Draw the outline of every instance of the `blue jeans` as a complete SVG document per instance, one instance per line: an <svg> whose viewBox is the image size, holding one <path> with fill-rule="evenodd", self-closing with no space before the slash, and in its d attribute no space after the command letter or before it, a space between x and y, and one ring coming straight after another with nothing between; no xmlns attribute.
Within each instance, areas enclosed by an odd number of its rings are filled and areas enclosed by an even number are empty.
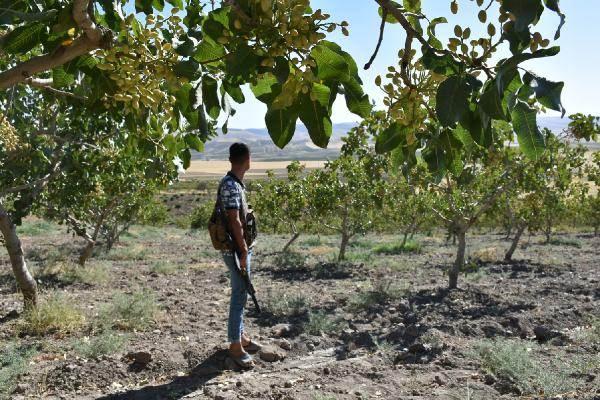
<svg viewBox="0 0 600 400"><path fill-rule="evenodd" d="M233 254L224 253L223 258L230 272L231 293L228 322L228 340L232 343L236 343L241 341L241 335L244 330L243 315L248 295L246 289L245 283L236 269L235 260ZM247 264L247 273L250 278L250 262L252 253L251 249L248 253Z"/></svg>

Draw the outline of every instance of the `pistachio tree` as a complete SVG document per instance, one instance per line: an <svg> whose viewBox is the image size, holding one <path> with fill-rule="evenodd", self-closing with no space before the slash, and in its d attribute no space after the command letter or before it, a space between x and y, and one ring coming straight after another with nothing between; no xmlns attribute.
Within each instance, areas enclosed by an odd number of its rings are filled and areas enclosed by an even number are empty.
<svg viewBox="0 0 600 400"><path fill-rule="evenodd" d="M372 121L369 117L357 127L352 129L344 139L340 157L327 163L324 168L314 171L309 177L312 189L311 194L311 206L313 218L317 218L323 226L333 232L340 234L341 238L338 258L339 262L345 259L346 250L350 240L358 234L364 234L373 228L376 220L382 212L384 198L387 192L386 172L389 167L389 159L384 155L376 154L373 147L369 142L372 134L371 127Z"/></svg>
<svg viewBox="0 0 600 400"><path fill-rule="evenodd" d="M278 232L283 231L288 232L292 235L281 251L286 252L299 237L303 230L315 224L310 217L310 181L306 178L305 167L296 160L287 166L287 179L276 177L272 171L269 172L267 180L258 184L255 196L252 200L261 219L261 226Z"/></svg>
<svg viewBox="0 0 600 400"><path fill-rule="evenodd" d="M184 168L190 165L191 149L202 151L204 142L216 134L216 123L220 116L224 121L222 128L226 132L228 119L234 112L232 103L245 101L241 86L250 84L261 99L269 104L267 123L277 144L284 145L281 135L289 135L290 129L275 129L299 118L307 126L314 142L325 147L331 134L330 116L332 104L343 87L345 99L351 111L364 115L371 106L362 90L353 59L335 44L325 40L325 34L339 28L346 32L346 22L331 22L324 11L310 9L308 0L247 0L214 2L197 0L141 1L50 0L43 2L16 1L3 4L0 15L0 102L2 106L1 153L3 167L0 191L0 225L15 275L28 305L35 304L37 297L35 282L27 269L16 227L64 167L63 155L84 141L72 132L64 133L60 121L66 104L110 121L114 128L126 128L130 135L125 143L155 148L161 156L153 158L169 164L180 159ZM293 119L287 112L291 106L295 110Z"/></svg>

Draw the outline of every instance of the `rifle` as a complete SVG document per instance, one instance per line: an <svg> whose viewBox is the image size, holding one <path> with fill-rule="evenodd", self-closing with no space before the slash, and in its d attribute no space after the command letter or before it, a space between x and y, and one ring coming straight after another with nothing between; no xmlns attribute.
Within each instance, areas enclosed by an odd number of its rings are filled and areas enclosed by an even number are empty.
<svg viewBox="0 0 600 400"><path fill-rule="evenodd" d="M247 293L250 295L255 306L257 313L260 314L261 310L255 294L255 290L249 276L247 272L241 268L240 263L239 254L236 242L232 237L232 235L228 234L228 238L231 246L233 250L234 260L235 260L236 270L240 275L244 281Z"/></svg>

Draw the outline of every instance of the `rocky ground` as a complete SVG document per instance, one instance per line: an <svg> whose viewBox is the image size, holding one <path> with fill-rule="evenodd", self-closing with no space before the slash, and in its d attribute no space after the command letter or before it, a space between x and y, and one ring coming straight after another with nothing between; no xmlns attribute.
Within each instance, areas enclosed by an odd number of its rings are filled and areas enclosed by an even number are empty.
<svg viewBox="0 0 600 400"><path fill-rule="evenodd" d="M286 238L273 235L262 236L252 264L255 288L264 311L258 316L250 302L246 320L248 332L266 346L256 357L256 368L240 372L227 357L225 349L228 284L224 266L204 235L174 228L135 227L110 254L98 253L85 270L104 271L74 278L72 270L64 266L75 257L78 243L58 227L35 221L24 227L24 246L45 300L58 294L85 317L83 322L37 335L24 328L19 295L15 291L6 255L0 254L3 274L0 278L0 340L5 351L9 346L32 349L19 375L7 373L8 357L3 358L0 386L11 390L0 395L10 398L91 399L391 399L600 398L600 239L581 233L560 234L552 244L542 245L542 237L527 237L512 263L499 262L508 244L500 234L479 234L468 237L470 261L460 279L459 290L447 292L445 271L453 257L454 247L441 236L419 237L420 251L387 255L376 247L397 241L397 236L376 235L359 238L352 246L346 263L334 263L337 237L301 236L292 254L277 254ZM143 326L133 328L115 317L108 325L100 323L108 305L119 303L124 294L141 294L139 304L156 309ZM123 340L91 356L78 348L100 334L104 328ZM128 318L146 312L129 303Z"/></svg>

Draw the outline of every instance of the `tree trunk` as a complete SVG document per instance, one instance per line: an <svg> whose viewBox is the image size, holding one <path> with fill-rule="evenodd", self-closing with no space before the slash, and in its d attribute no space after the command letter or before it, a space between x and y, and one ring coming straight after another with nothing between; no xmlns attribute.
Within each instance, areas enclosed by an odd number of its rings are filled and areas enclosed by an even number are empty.
<svg viewBox="0 0 600 400"><path fill-rule="evenodd" d="M456 289L457 287L459 273L464 265L465 258L466 242L466 232L463 228L455 233L458 238L458 248L456 258L454 263L449 273L449 289Z"/></svg>
<svg viewBox="0 0 600 400"><path fill-rule="evenodd" d="M346 231L342 232L342 236L338 258L338 261L343 261L345 258L346 249L349 242L350 237Z"/></svg>
<svg viewBox="0 0 600 400"><path fill-rule="evenodd" d="M507 251L505 255L504 260L508 262L512 261L512 258L513 254L516 249L521 237L524 232L526 228L526 224L520 224L514 238L513 237L511 245L510 247Z"/></svg>
<svg viewBox="0 0 600 400"><path fill-rule="evenodd" d="M295 232L291 238L286 244L282 250L283 252L287 252L290 246L297 240L301 233Z"/></svg>
<svg viewBox="0 0 600 400"><path fill-rule="evenodd" d="M402 248L404 248L404 246L405 246L408 239L409 232L407 229L404 233L403 238L401 245Z"/></svg>
<svg viewBox="0 0 600 400"><path fill-rule="evenodd" d="M347 205L343 211L342 223L341 232L342 236L338 258L338 262L345 260L345 254L347 245L349 241L350 237L348 230L348 210Z"/></svg>
<svg viewBox="0 0 600 400"><path fill-rule="evenodd" d="M0 230L3 236L5 245L11 262L13 272L19 288L23 294L24 304L24 308L28 309L36 306L38 298L37 285L35 280L28 270L21 242L16 232L16 228L5 209L0 204Z"/></svg>
<svg viewBox="0 0 600 400"><path fill-rule="evenodd" d="M600 227L600 226L596 225L594 228L594 237L597 237L599 235Z"/></svg>
<svg viewBox="0 0 600 400"><path fill-rule="evenodd" d="M82 267L85 266L86 261L92 256L95 246L96 242L92 240L93 241L87 241L87 243L83 249L82 250L79 259L79 263Z"/></svg>

